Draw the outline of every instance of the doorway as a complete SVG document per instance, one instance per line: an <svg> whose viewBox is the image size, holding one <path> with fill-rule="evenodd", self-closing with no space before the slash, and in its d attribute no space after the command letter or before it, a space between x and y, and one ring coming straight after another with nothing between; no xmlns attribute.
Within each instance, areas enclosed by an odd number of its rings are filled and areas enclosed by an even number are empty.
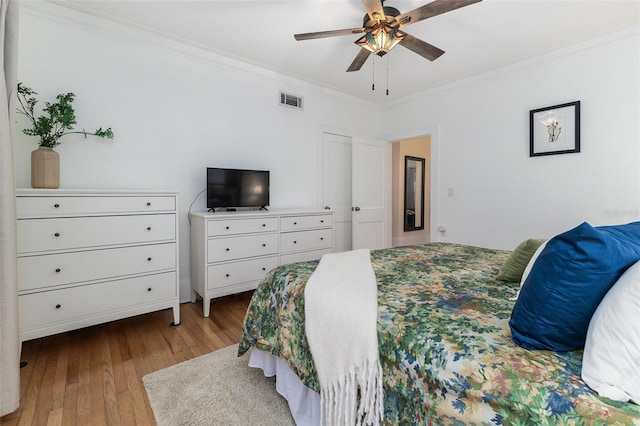
<svg viewBox="0 0 640 426"><path fill-rule="evenodd" d="M430 231L431 227L430 219L431 203L431 183L430 179L431 173L431 137L430 135L392 142L392 245L397 246L419 244L424 244L431 241ZM424 192L422 204L418 206L412 205L412 210L422 211L424 220L420 227L406 227L406 216L407 212L406 199L406 178L405 161L406 157L424 159L424 181L422 185Z"/></svg>

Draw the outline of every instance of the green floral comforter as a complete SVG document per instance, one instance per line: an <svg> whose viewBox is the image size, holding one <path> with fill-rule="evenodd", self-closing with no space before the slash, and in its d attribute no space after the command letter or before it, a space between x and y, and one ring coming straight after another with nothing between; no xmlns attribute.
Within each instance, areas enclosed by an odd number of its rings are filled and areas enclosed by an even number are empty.
<svg viewBox="0 0 640 426"><path fill-rule="evenodd" d="M492 280L510 252L442 243L430 244L372 251L371 257L378 284L378 333L380 358L384 373L385 423L396 425L494 425L640 425L640 407L630 403L619 403L600 397L589 389L580 378L582 351L563 353L524 350L512 342L508 322L518 285ZM239 348L240 355L253 346L282 358L309 388L319 390L317 377L304 332L304 286L318 262L308 262L281 266L272 270L255 292L247 312Z"/></svg>

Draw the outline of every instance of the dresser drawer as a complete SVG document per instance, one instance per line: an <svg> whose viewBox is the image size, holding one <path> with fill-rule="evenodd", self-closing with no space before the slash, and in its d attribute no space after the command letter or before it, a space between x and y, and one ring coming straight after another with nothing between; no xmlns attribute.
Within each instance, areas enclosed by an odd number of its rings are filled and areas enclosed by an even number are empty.
<svg viewBox="0 0 640 426"><path fill-rule="evenodd" d="M208 289L213 289L242 283L252 281L258 281L263 279L267 272L274 268L278 265L278 256L272 256L270 257L262 258L238 262L232 262L216 265L212 265L208 267L208 274L207 285Z"/></svg>
<svg viewBox="0 0 640 426"><path fill-rule="evenodd" d="M255 218L251 219L239 219L211 220L207 221L207 236L221 236L237 234L243 234L261 232L272 232L278 230L278 218Z"/></svg>
<svg viewBox="0 0 640 426"><path fill-rule="evenodd" d="M218 262L256 256L264 256L278 253L278 233L270 234L258 234L225 238L209 239L207 243L208 263Z"/></svg>
<svg viewBox="0 0 640 426"><path fill-rule="evenodd" d="M168 243L110 249L92 250L87 251L18 257L19 291L23 292L42 288L94 280L105 279L126 275L146 273L176 268L176 243Z"/></svg>
<svg viewBox="0 0 640 426"><path fill-rule="evenodd" d="M91 247L96 247L117 244L141 243L176 239L175 214L153 214L151 215L109 216L39 219L28 219L18 220L18 254L25 253Z"/></svg>
<svg viewBox="0 0 640 426"><path fill-rule="evenodd" d="M331 227L333 223L333 214L329 214L325 215L317 215L299 216L281 217L281 232L327 227Z"/></svg>
<svg viewBox="0 0 640 426"><path fill-rule="evenodd" d="M52 196L34 197L18 196L16 200L17 218L29 217L100 214L171 211L176 210L175 197L170 196Z"/></svg>
<svg viewBox="0 0 640 426"><path fill-rule="evenodd" d="M152 304L157 302L176 298L176 271L165 273L82 286L50 291L46 291L19 296L20 327L22 332L28 331L33 328L53 326L57 323L84 318L88 318L111 311L124 309L138 305Z"/></svg>
<svg viewBox="0 0 640 426"><path fill-rule="evenodd" d="M282 233L280 237L281 249L281 253L286 253L332 247L332 237L333 233L332 229L321 229L316 230Z"/></svg>

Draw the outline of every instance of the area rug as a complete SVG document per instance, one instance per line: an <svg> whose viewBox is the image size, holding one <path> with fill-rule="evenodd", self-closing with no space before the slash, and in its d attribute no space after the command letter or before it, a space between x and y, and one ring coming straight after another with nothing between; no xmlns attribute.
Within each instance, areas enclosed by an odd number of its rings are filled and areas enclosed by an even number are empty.
<svg viewBox="0 0 640 426"><path fill-rule="evenodd" d="M158 425L163 426L188 425L218 425L222 426L237 425L295 425L290 413L286 400L278 394L275 388L275 379L265 377L261 369L248 367L248 355L237 358L237 344L199 357L143 376L143 382Z"/></svg>

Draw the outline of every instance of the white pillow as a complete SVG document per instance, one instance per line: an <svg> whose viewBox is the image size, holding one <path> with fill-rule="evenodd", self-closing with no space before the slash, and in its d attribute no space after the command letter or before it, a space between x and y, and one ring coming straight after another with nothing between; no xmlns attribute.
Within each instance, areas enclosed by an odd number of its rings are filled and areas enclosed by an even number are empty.
<svg viewBox="0 0 640 426"><path fill-rule="evenodd" d="M582 368L582 379L595 391L600 395L618 401L631 401L640 405L640 260L626 270L601 301L590 322L585 343Z"/></svg>
<svg viewBox="0 0 640 426"><path fill-rule="evenodd" d="M517 300L520 294L520 290L524 284L535 262L544 248L545 248L549 240L546 240L539 246L530 259L523 273L520 283L520 288L514 297L509 300Z"/></svg>

